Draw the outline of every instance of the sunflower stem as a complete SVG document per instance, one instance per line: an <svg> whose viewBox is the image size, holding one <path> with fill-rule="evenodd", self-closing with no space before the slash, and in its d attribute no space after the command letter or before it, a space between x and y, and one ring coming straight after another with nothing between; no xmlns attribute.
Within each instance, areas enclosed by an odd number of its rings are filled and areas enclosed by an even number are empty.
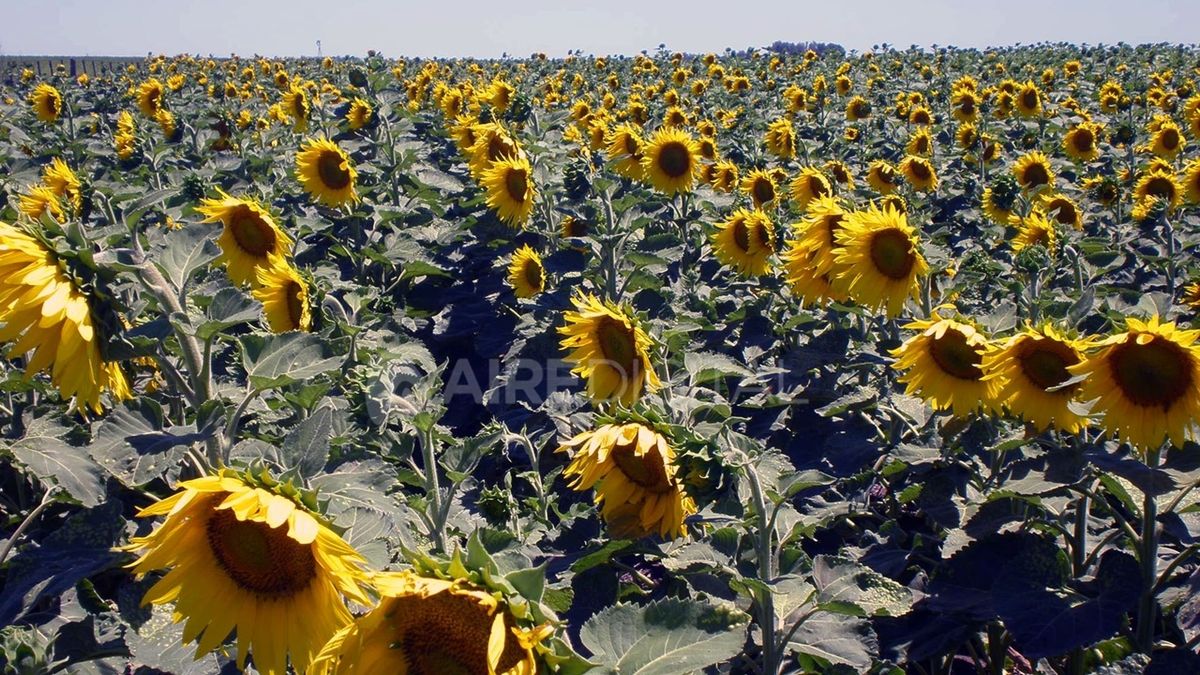
<svg viewBox="0 0 1200 675"><path fill-rule="evenodd" d="M432 425L427 428L419 428L419 437L421 446L426 492L426 496L429 502L429 511L432 515L430 535L439 551L445 551L444 527L446 518L449 514L444 514L441 505L439 481L436 458L436 450L434 442Z"/></svg>
<svg viewBox="0 0 1200 675"><path fill-rule="evenodd" d="M769 587L774 576L771 526L760 479L752 462L747 461L743 466L748 481L755 510L756 529L754 543L756 551L758 580ZM763 665L762 672L772 675L778 672L780 665L777 655L775 620L772 592L768 591L760 594L758 599L760 628L762 632Z"/></svg>
<svg viewBox="0 0 1200 675"><path fill-rule="evenodd" d="M1139 553L1143 587L1138 607L1136 637L1135 644L1140 652L1149 655L1153 648L1157 609L1156 602L1158 540L1156 528L1157 504L1154 496L1146 491L1143 496L1143 507ZM1160 449L1156 448L1147 453L1146 465L1155 470L1159 465Z"/></svg>
<svg viewBox="0 0 1200 675"><path fill-rule="evenodd" d="M39 503L21 522L6 543L4 547L0 552L0 564L3 564L22 535L32 524L40 514L46 510L53 502L52 498L57 489L55 486L51 486L45 493Z"/></svg>

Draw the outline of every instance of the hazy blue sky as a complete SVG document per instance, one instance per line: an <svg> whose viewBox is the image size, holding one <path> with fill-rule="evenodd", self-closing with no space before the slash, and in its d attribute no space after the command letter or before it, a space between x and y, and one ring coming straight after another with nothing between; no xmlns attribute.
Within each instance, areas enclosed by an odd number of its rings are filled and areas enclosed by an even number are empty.
<svg viewBox="0 0 1200 675"><path fill-rule="evenodd" d="M568 0L428 0L420 3L365 0L0 0L0 53L48 55L140 55L158 53L312 55L321 39L324 53L361 55L373 47L390 56L523 56L539 50L558 57L573 48L596 54L633 53L665 43L670 49L698 52L766 45L776 40L836 42L862 51L877 43L972 46L1005 45L1049 40L1096 43L1193 42L1200 40L1200 0L983 0L978 2L941 0L777 0L769 2L722 1L609 0L605 2L572 2Z"/></svg>

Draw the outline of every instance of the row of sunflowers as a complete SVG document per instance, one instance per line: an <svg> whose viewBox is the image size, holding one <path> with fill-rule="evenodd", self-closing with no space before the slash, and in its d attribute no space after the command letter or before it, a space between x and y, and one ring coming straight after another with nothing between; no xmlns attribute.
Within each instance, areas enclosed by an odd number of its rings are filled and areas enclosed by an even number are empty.
<svg viewBox="0 0 1200 675"><path fill-rule="evenodd" d="M0 553L0 662L15 672L514 673L732 673L1187 672L1200 668L1197 420L1200 416L1200 332L1190 327L1200 296L1193 257L1200 192L1200 58L1189 48L1040 46L989 50L680 54L490 60L304 59L157 57L100 75L0 73L0 341L7 345L0 387L0 482L9 538Z"/></svg>

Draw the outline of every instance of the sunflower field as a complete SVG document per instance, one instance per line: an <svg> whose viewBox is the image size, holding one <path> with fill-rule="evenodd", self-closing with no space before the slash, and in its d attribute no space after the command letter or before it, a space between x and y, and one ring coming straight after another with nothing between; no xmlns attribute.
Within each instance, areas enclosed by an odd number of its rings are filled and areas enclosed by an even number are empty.
<svg viewBox="0 0 1200 675"><path fill-rule="evenodd" d="M0 81L0 666L4 674L584 674L1175 674L1200 672L1200 261L1200 50L1169 45L1100 47L1045 45L999 49L761 50L493 60L303 59L152 57L93 75L5 66Z"/></svg>

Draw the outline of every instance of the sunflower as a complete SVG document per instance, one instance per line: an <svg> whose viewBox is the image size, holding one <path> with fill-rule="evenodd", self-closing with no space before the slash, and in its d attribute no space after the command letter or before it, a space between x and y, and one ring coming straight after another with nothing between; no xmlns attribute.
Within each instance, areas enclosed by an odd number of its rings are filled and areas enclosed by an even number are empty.
<svg viewBox="0 0 1200 675"><path fill-rule="evenodd" d="M480 180L487 169L495 162L507 157L522 157L523 153L519 145L499 123L486 123L477 125L474 129L475 142L471 147L469 155L469 169L473 177Z"/></svg>
<svg viewBox="0 0 1200 675"><path fill-rule="evenodd" d="M1126 331L1098 341L1100 351L1068 369L1071 374L1085 376L1079 396L1081 400L1092 401L1092 412L1104 414L1100 424L1116 438L1144 450L1155 450L1166 438L1177 447L1194 437L1194 425L1200 413L1200 352L1194 344L1200 331L1179 329L1174 322L1162 322L1155 316L1148 321L1126 318Z"/></svg>
<svg viewBox="0 0 1200 675"><path fill-rule="evenodd" d="M515 88L507 82L501 79L495 79L484 95L492 107L498 112L502 113L508 109L512 102L515 92Z"/></svg>
<svg viewBox="0 0 1200 675"><path fill-rule="evenodd" d="M817 304L831 299L837 301L846 300L844 293L839 293L832 284L832 274L836 261L835 253L839 246L836 235L841 226L846 214L839 201L834 198L827 197L815 201L799 226L800 238L789 241L787 248L781 257L784 262L785 277L795 295L805 304L810 303Z"/></svg>
<svg viewBox="0 0 1200 675"><path fill-rule="evenodd" d="M715 191L722 192L730 192L738 183L739 170L736 164L727 160L719 160L709 166L711 173L708 177L708 182Z"/></svg>
<svg viewBox="0 0 1200 675"><path fill-rule="evenodd" d="M953 108L953 115L955 119L961 122L975 122L979 116L979 100L977 94L973 91L966 89L962 89L953 94L951 101Z"/></svg>
<svg viewBox="0 0 1200 675"><path fill-rule="evenodd" d="M1059 194L1043 193L1039 198L1039 208L1048 216L1052 216L1056 222L1062 225L1071 227L1076 230L1083 231L1083 219L1082 212L1074 201L1065 195Z"/></svg>
<svg viewBox="0 0 1200 675"><path fill-rule="evenodd" d="M62 97L58 90L51 85L43 83L37 86L30 95L30 103L38 119L51 124L57 120L63 109L63 102Z"/></svg>
<svg viewBox="0 0 1200 675"><path fill-rule="evenodd" d="M536 194L532 178L532 169L527 159L523 157L506 157L495 161L482 175L482 185L487 193L487 205L497 213L501 220L513 227L521 227L528 221L532 212Z"/></svg>
<svg viewBox="0 0 1200 675"><path fill-rule="evenodd" d="M981 137L976 126L968 122L964 122L959 125L955 133L955 139L960 148L966 151L971 151L980 143Z"/></svg>
<svg viewBox="0 0 1200 675"><path fill-rule="evenodd" d="M1172 160L1186 147L1186 140L1183 136L1181 129L1172 121L1167 120L1160 123L1144 149L1161 158Z"/></svg>
<svg viewBox="0 0 1200 675"><path fill-rule="evenodd" d="M305 141L296 157L296 176L307 192L320 203L334 207L349 203L357 202L359 198L355 188L357 173L348 155L333 141L323 138L316 138Z"/></svg>
<svg viewBox="0 0 1200 675"><path fill-rule="evenodd" d="M1072 377L1068 369L1082 362L1086 343L1068 338L1056 331L1050 323L1037 328L1027 326L1019 333L997 344L984 355L981 368L986 374L984 379L996 381L995 403L999 406L1003 406L1043 431L1053 426L1068 433L1077 433L1087 424L1087 419L1071 409L1080 388L1079 382L1067 384Z"/></svg>
<svg viewBox="0 0 1200 675"><path fill-rule="evenodd" d="M750 196L756 209L772 206L778 200L778 189L774 178L769 172L757 169L748 174L742 181L741 190Z"/></svg>
<svg viewBox="0 0 1200 675"><path fill-rule="evenodd" d="M65 221L65 214L59 197L52 188L42 185L37 185L30 188L28 193L21 195L19 202L20 212L34 221L40 220L44 215L48 215L53 219L60 222Z"/></svg>
<svg viewBox="0 0 1200 675"><path fill-rule="evenodd" d="M164 86L157 78L152 78L138 85L136 93L137 103L139 108L144 116L150 119L154 119L162 108L164 93Z"/></svg>
<svg viewBox="0 0 1200 675"><path fill-rule="evenodd" d="M42 170L42 182L57 196L70 202L77 211L82 208L82 185L80 180L71 168L62 159L56 158Z"/></svg>
<svg viewBox="0 0 1200 675"><path fill-rule="evenodd" d="M355 98L351 103L346 113L346 120L351 130L358 130L370 124L374 114L370 103L361 98Z"/></svg>
<svg viewBox="0 0 1200 675"><path fill-rule="evenodd" d="M159 111L155 118L163 133L164 139L168 142L178 142L182 136L182 129L178 125L174 114L164 108Z"/></svg>
<svg viewBox="0 0 1200 675"><path fill-rule="evenodd" d="M685 492L677 474L674 449L667 438L648 426L635 422L623 424L606 424L594 430L581 433L564 443L557 451L572 454L572 460L562 474L569 479L569 487L579 491L595 489L595 503L601 507L601 514L612 537L637 538L656 534L662 538L673 539L686 534L685 518L697 512L696 504Z"/></svg>
<svg viewBox="0 0 1200 675"><path fill-rule="evenodd" d="M645 392L656 390L662 385L652 367L648 350L651 343L650 338L633 317L617 306L589 294L576 296L572 301L576 309L565 313L566 325L557 330L563 337L560 343L563 349L572 351L565 359L574 365L571 372L587 380L587 390L590 397L596 400L615 400L626 406L631 405Z"/></svg>
<svg viewBox="0 0 1200 675"><path fill-rule="evenodd" d="M84 412L89 409L98 414L102 411L99 395L108 390L117 401L132 397L125 374L117 363L105 361L102 355L103 334L93 316L90 299L64 271L58 259L41 241L10 225L0 222L0 342L14 342L5 355L10 359L28 355L25 361L25 372L30 375L49 369L51 381L59 390L62 397L72 399L71 407Z"/></svg>
<svg viewBox="0 0 1200 675"><path fill-rule="evenodd" d="M712 245L717 258L724 264L735 268L737 272L745 276L761 276L770 272L770 257L775 252L776 242L774 225L766 214L758 210L737 209L726 221L717 225L717 231L712 237Z"/></svg>
<svg viewBox="0 0 1200 675"><path fill-rule="evenodd" d="M284 109L293 122L293 130L298 133L303 133L307 131L311 108L308 96L305 90L297 87L289 89L283 96L282 101Z"/></svg>
<svg viewBox="0 0 1200 675"><path fill-rule="evenodd" d="M764 143L768 151L782 160L788 160L794 158L796 154L796 139L795 130L791 120L782 117L776 119L769 123L764 139Z"/></svg>
<svg viewBox="0 0 1200 675"><path fill-rule="evenodd" d="M294 331L308 332L311 328L312 321L307 283L290 263L280 258L275 258L272 265L256 267L255 287L251 294L263 304L264 313L271 331L276 334Z"/></svg>
<svg viewBox="0 0 1200 675"><path fill-rule="evenodd" d="M862 96L855 96L848 101L845 110L845 119L851 122L855 122L869 118L871 114L871 106Z"/></svg>
<svg viewBox="0 0 1200 675"><path fill-rule="evenodd" d="M1023 190L1028 191L1036 190L1044 186L1053 188L1056 178L1048 158L1042 153L1038 151L1031 151L1020 157L1013 167L1013 175L1017 182Z"/></svg>
<svg viewBox="0 0 1200 675"><path fill-rule="evenodd" d="M887 204L882 208L872 205L866 210L854 211L845 217L835 235L835 241L841 248L835 250L835 289L864 306L875 308L885 308L889 317L898 315L909 297L915 294L918 288L917 279L928 273L928 266L920 251L916 230L908 224L906 215Z"/></svg>
<svg viewBox="0 0 1200 675"><path fill-rule="evenodd" d="M897 360L891 367L904 373L896 379L906 385L906 394L917 396L929 402L935 410L951 410L955 416L965 416L995 401L998 384L994 379L987 379L981 366L988 347L987 338L970 325L951 319L939 318L936 313L928 320L920 320L907 324L904 328L921 331L890 352Z"/></svg>
<svg viewBox="0 0 1200 675"><path fill-rule="evenodd" d="M867 182L878 192L883 195L888 195L895 191L897 184L897 177L895 168L890 164L883 160L875 160L870 165L867 176Z"/></svg>
<svg viewBox="0 0 1200 675"><path fill-rule="evenodd" d="M1187 164L1183 171L1183 178L1184 190L1187 201L1193 205L1200 204L1200 159L1194 159Z"/></svg>
<svg viewBox="0 0 1200 675"><path fill-rule="evenodd" d="M832 188L828 178L818 169L811 167L802 167L799 174L790 182L790 197L798 209L803 212L807 209L810 203L817 199L832 195Z"/></svg>
<svg viewBox="0 0 1200 675"><path fill-rule="evenodd" d="M930 192L936 190L938 183L936 172L931 162L927 158L909 155L900 163L899 168L905 179L914 189L923 192Z"/></svg>
<svg viewBox="0 0 1200 675"><path fill-rule="evenodd" d="M613 163L615 170L621 175L636 180L642 179L644 175L642 164L643 156L642 151L644 143L639 127L629 123L623 123L609 131L606 141L606 151Z"/></svg>
<svg viewBox="0 0 1200 675"><path fill-rule="evenodd" d="M166 520L146 537L134 537L126 549L141 556L130 566L139 577L156 570L169 569L144 595L142 604L174 603L174 621L185 621L183 643L199 639L197 658L219 647L236 629L238 666L244 670L248 656L253 653L255 669L268 675L286 675L288 658L298 673L304 671L326 642L353 618L345 606L345 597L364 605L372 604L362 589L364 559L324 522L293 499L252 484L231 470L224 470L219 474L183 482L176 493L138 512L139 517L166 516Z"/></svg>
<svg viewBox="0 0 1200 675"><path fill-rule="evenodd" d="M911 109L907 116L909 123L918 126L929 126L933 124L933 117L928 108L921 106L916 106Z"/></svg>
<svg viewBox="0 0 1200 675"><path fill-rule="evenodd" d="M906 152L910 155L925 157L931 156L933 152L933 138L927 130L921 128L912 134L906 145Z"/></svg>
<svg viewBox="0 0 1200 675"><path fill-rule="evenodd" d="M221 222L224 230L218 240L229 277L235 284L244 285L257 281L257 269L274 265L277 258L289 256L293 241L276 223L268 211L256 201L231 197L218 189L220 199L204 199L197 211L206 217L202 222Z"/></svg>
<svg viewBox="0 0 1200 675"><path fill-rule="evenodd" d="M699 146L690 134L680 129L668 127L658 130L647 144L642 162L646 179L658 190L668 195L691 191L698 167Z"/></svg>
<svg viewBox="0 0 1200 675"><path fill-rule="evenodd" d="M1101 126L1091 122L1083 122L1069 130L1065 135L1063 141L1063 148L1067 155L1076 160L1083 162L1095 160L1099 157L1100 151L1098 143Z"/></svg>
<svg viewBox="0 0 1200 675"><path fill-rule="evenodd" d="M499 675L536 675L539 671L537 655L542 649L542 642L554 632L550 625L522 627L518 615L528 615L510 606L502 594L480 587L464 579L447 579L423 576L412 570L376 573L370 582L381 598L378 605L337 632L314 659L308 671L308 675L370 675L376 673L453 673Z"/></svg>
<svg viewBox="0 0 1200 675"><path fill-rule="evenodd" d="M1019 253L1025 249L1040 245L1052 253L1057 249L1057 235L1054 225L1040 208L1034 208L1027 217L1022 218L1017 226L1017 233L1010 244L1014 253Z"/></svg>
<svg viewBox="0 0 1200 675"><path fill-rule="evenodd" d="M982 197L982 210L989 219L998 224L1008 225L1013 216L1019 194L1019 189L1015 181L1010 176L1001 176L995 183L984 190Z"/></svg>
<svg viewBox="0 0 1200 675"><path fill-rule="evenodd" d="M1138 181L1134 188L1134 201L1138 204L1144 204L1154 197L1162 200L1166 206L1169 213L1180 205L1183 190L1172 173L1159 171L1151 171L1144 174Z"/></svg>
<svg viewBox="0 0 1200 675"><path fill-rule="evenodd" d="M528 245L524 245L514 253L508 268L508 281L518 298L531 298L542 292L545 288L546 274L540 256ZM573 233L565 236L578 236Z"/></svg>
<svg viewBox="0 0 1200 675"><path fill-rule="evenodd" d="M828 160L824 166L824 172L831 177L838 184L852 192L855 188L855 183L853 174L849 167L843 162L838 160Z"/></svg>
<svg viewBox="0 0 1200 675"><path fill-rule="evenodd" d="M1021 117L1028 118L1036 117L1042 115L1042 94L1036 85L1031 81L1026 81L1015 94L1015 107L1017 112Z"/></svg>

